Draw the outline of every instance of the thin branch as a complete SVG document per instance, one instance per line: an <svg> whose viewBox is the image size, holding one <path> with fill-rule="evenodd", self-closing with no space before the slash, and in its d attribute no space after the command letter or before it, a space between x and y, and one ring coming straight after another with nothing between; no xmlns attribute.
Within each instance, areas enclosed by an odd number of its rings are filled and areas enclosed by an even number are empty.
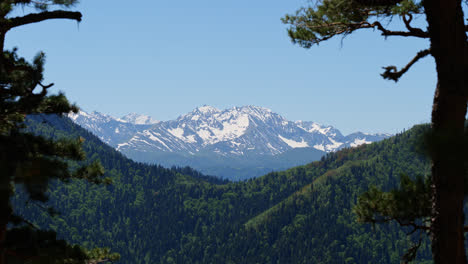
<svg viewBox="0 0 468 264"><path fill-rule="evenodd" d="M411 28L410 24L412 21L413 17L410 13L408 14L404 13L406 14L403 14L402 18L408 30L411 30L412 26ZM408 19L405 17L408 16Z"/></svg>
<svg viewBox="0 0 468 264"><path fill-rule="evenodd" d="M397 221L400 226L409 226L413 227L413 230L408 233L407 235L411 235L412 234L417 230L421 230L430 231L430 227L426 226L417 225L417 224L411 221L412 222L403 222L400 220L395 218L394 220Z"/></svg>
<svg viewBox="0 0 468 264"><path fill-rule="evenodd" d="M32 2L32 0L16 0L12 1L12 4L28 4Z"/></svg>
<svg viewBox="0 0 468 264"><path fill-rule="evenodd" d="M370 6L390 6L395 5L401 2L403 0L354 0L360 4Z"/></svg>
<svg viewBox="0 0 468 264"><path fill-rule="evenodd" d="M423 38L429 38L429 33L421 30L419 31L415 28L414 27L414 31L394 31L388 30L383 27L380 22L376 21L374 23L370 24L371 27L375 27L379 30L381 31L383 36L399 36L410 37L408 36Z"/></svg>
<svg viewBox="0 0 468 264"><path fill-rule="evenodd" d="M94 264L107 263L111 262L109 263L115 263L109 258L103 258L105 259L92 260L88 260L88 264Z"/></svg>
<svg viewBox="0 0 468 264"><path fill-rule="evenodd" d="M68 11L58 10L56 11L48 11L39 13L29 14L25 16L21 17L16 17L9 19L5 22L5 26L4 30L5 32L15 27L40 22L47 20L54 19L68 19L75 20L78 22L80 22L82 18L82 14L79 12L74 12Z"/></svg>
<svg viewBox="0 0 468 264"><path fill-rule="evenodd" d="M426 32L419 28L415 28L410 25L410 22L411 24L413 18L412 14L403 14L402 17L404 23L406 28L411 32L416 34L427 35L427 32ZM407 18L408 15L408 20Z"/></svg>
<svg viewBox="0 0 468 264"><path fill-rule="evenodd" d="M43 97L46 96L48 91L46 90L48 89L53 86L54 86L54 83L51 83L47 85L43 85L41 82L37 82L37 83L32 85L30 91L31 95L34 96L39 96ZM40 93L36 94L32 94L37 85L40 85L38 86L42 87L42 91Z"/></svg>
<svg viewBox="0 0 468 264"><path fill-rule="evenodd" d="M411 30L409 31L397 31L389 30L383 27L379 20L372 23L365 21L357 23L346 23L340 22L326 23L319 25L315 26L311 26L306 23L300 23L295 26L298 27L304 27L312 30L317 29L328 27L334 28L338 30L330 34L325 36L318 40L318 42L324 41L329 39L337 35L344 34L348 34L358 29L369 28L375 28L382 32L381 35L386 37L387 36L397 36L410 37L429 38L429 34L426 32L418 28L414 28L410 26Z"/></svg>
<svg viewBox="0 0 468 264"><path fill-rule="evenodd" d="M30 203L36 206L40 209L48 214L53 217L58 215L60 213L56 211L55 211L53 207L47 207L30 198L29 198L26 203L27 206Z"/></svg>
<svg viewBox="0 0 468 264"><path fill-rule="evenodd" d="M51 83L47 85L43 85L43 84L39 82L38 85L39 83L39 87L40 86L44 89L48 89L53 86L54 86L54 83Z"/></svg>
<svg viewBox="0 0 468 264"><path fill-rule="evenodd" d="M383 67L386 71L380 75L385 79L393 80L393 81L397 82L401 76L407 72L411 67L414 64L420 59L425 57L431 53L430 49L426 49L426 50L419 51L415 57L404 67L399 71L397 71L397 67L395 66L391 66Z"/></svg>
<svg viewBox="0 0 468 264"><path fill-rule="evenodd" d="M406 264L413 261L415 259L417 252L419 249L422 243L422 235L420 232L420 235L419 240L417 244L413 244L413 246L407 250L407 251L402 257L403 263Z"/></svg>
<svg viewBox="0 0 468 264"><path fill-rule="evenodd" d="M36 225L29 221L18 215L13 214L11 217L15 220L19 222L23 222L24 223L30 227L36 230L40 230L39 229Z"/></svg>
<svg viewBox="0 0 468 264"><path fill-rule="evenodd" d="M409 235L413 233L417 230L431 231L429 230L431 230L429 226L425 226L416 224L414 221L408 221L410 222L403 221L397 218L389 217L383 217L379 219L374 218L369 220L371 221L369 222L376 223L387 223L392 221L396 221L400 226L406 226L413 227L413 230L409 233L406 235Z"/></svg>
<svg viewBox="0 0 468 264"><path fill-rule="evenodd" d="M27 0L16 0L12 2L15 4L32 4L30 3L34 4L43 5L49 5L47 6L54 4L52 3L48 3L48 1L43 1Z"/></svg>

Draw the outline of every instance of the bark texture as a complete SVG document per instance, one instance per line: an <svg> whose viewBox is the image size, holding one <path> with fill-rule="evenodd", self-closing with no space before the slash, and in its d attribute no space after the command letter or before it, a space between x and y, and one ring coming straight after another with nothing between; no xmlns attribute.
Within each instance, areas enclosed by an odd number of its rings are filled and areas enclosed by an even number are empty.
<svg viewBox="0 0 468 264"><path fill-rule="evenodd" d="M466 76L468 72L466 60L467 42L464 27L463 14L461 6L461 0L423 0L431 43L431 53L435 59L437 71L438 82L435 94L432 115L432 121L433 137L431 141L432 153L432 170L433 196L431 232L433 258L435 264L466 264L464 241L464 217L463 208L465 177L464 160L464 126L467 107L467 91Z"/></svg>
<svg viewBox="0 0 468 264"><path fill-rule="evenodd" d="M11 191L9 188L9 178L7 172L3 171L2 174L4 175L0 175L0 233L0 264L6 264L6 248L4 247L4 243L6 238L7 226L12 212L11 207L9 202L9 198Z"/></svg>

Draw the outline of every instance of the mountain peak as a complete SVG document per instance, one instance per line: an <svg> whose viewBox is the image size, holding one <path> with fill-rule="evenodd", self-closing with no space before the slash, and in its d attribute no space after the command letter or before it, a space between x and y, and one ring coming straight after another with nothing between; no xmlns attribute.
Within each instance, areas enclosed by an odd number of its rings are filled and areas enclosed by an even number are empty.
<svg viewBox="0 0 468 264"><path fill-rule="evenodd" d="M334 151L346 147L351 147L376 141L388 137L388 135L356 133L347 136L343 136L338 129L309 121L300 121L292 122L267 108L250 105L233 107L221 110L209 105L202 105L190 112L173 120L158 122L148 116L132 113L118 119L95 112L91 113L80 112L80 114L70 116L75 122L80 124L97 134L106 142L112 145L121 151L135 151L151 153L171 152L176 153L216 153L220 155L250 155L254 154L265 155L277 155L296 148L312 148L326 152Z"/></svg>
<svg viewBox="0 0 468 264"><path fill-rule="evenodd" d="M160 122L156 120L149 116L135 113L130 113L119 119L119 120L124 122L141 125L149 125L158 123Z"/></svg>
<svg viewBox="0 0 468 264"><path fill-rule="evenodd" d="M101 113L96 111L90 112L86 112L82 110L81 110L77 113L70 113L69 112L68 117L76 122L77 120L78 119L83 118L95 121L96 122L110 122L108 121L115 119L109 115Z"/></svg>
<svg viewBox="0 0 468 264"><path fill-rule="evenodd" d="M211 114L220 112L220 110L214 107L208 105L205 105L198 107L192 112L199 112L203 114Z"/></svg>
<svg viewBox="0 0 468 264"><path fill-rule="evenodd" d="M240 109L254 111L267 112L271 113L272 111L272 110L267 108L258 106L251 105L247 105L245 106L239 107Z"/></svg>

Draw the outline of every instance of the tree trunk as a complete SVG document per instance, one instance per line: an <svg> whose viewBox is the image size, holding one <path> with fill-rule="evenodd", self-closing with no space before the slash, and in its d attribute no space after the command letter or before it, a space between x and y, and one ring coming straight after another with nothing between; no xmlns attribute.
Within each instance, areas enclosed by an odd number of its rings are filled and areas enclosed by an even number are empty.
<svg viewBox="0 0 468 264"><path fill-rule="evenodd" d="M449 263L458 264L466 263L464 240L464 215L463 211L464 191L464 176L465 172L464 165L464 126L467 107L467 85L465 81L468 70L466 59L467 41L464 28L463 13L461 7L461 0L423 0L431 43L431 51L436 63L438 82L435 94L432 115L432 127L434 136L431 143L432 150L432 166L433 200L431 232L433 258L435 264L445 264Z"/></svg>
<svg viewBox="0 0 468 264"><path fill-rule="evenodd" d="M6 237L7 227L9 219L11 214L11 210L9 202L10 196L9 184L10 178L10 170L6 169L7 163L6 157L7 153L3 153L0 157L0 221L0 264L6 264L6 250L4 244ZM0 54L0 75L5 73L3 62L4 54L3 55L4 49L5 33L0 29L0 50L3 54ZM1 152L5 152L5 149L1 148L0 149ZM5 143L0 141L0 145L1 144ZM0 118L0 122L2 121Z"/></svg>
<svg viewBox="0 0 468 264"><path fill-rule="evenodd" d="M12 212L11 207L9 201L11 191L9 188L9 179L8 175L0 175L0 233L0 264L6 264L6 249L4 245L5 239L6 239L7 227ZM3 171L2 173L8 174Z"/></svg>
<svg viewBox="0 0 468 264"><path fill-rule="evenodd" d="M4 222L5 221L0 221L3 223L0 223L0 264L5 264L5 257L6 249L3 244L4 244L6 238L7 224L2 222Z"/></svg>
<svg viewBox="0 0 468 264"><path fill-rule="evenodd" d="M461 96L457 96L441 95L442 86L439 83L434 101L433 118L432 127L435 135L432 142L434 149L432 160L433 203L432 208L432 247L433 257L435 264L455 263L458 264L466 263L464 243L464 214L463 210L464 190L464 176L465 172L464 168L463 149L463 129L464 119L466 112L466 99ZM447 119L453 121L459 118L461 126L456 127L454 122L447 121Z"/></svg>

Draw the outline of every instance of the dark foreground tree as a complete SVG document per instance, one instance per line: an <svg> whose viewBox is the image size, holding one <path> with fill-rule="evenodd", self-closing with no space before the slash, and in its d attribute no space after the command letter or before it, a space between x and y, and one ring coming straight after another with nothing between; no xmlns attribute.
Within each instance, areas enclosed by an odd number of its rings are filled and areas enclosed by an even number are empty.
<svg viewBox="0 0 468 264"><path fill-rule="evenodd" d="M422 49L407 65L400 69L394 66L385 67L382 76L386 79L397 81L405 73L420 59L429 55L434 56L438 79L434 99L431 124L432 128L426 146L432 160L431 191L430 199L431 210L423 210L426 215L416 215L420 218L429 218L431 223L421 226L417 225L415 216L391 214L392 210L384 210L382 201L374 200L380 197L376 192L361 201L369 202L366 206L358 207L358 215L365 221L376 221L369 214L374 209L374 215L381 216L380 220L396 219L403 225L412 225L418 229L428 229L431 235L434 263L466 263L464 240L464 225L463 202L464 198L466 147L464 136L464 129L467 106L468 86L468 48L466 32L468 27L465 23L462 5L467 5L468 1L454 0L318 0L313 7L302 8L294 15L286 15L283 22L291 25L289 32L292 41L306 48L339 35L345 36L361 29L375 29L385 37L394 36L424 38L430 40L430 46ZM415 15L425 15L428 25L427 29L415 27L412 23ZM396 21L400 18L401 29L392 30L385 26L386 22ZM387 206L394 206L398 198L387 200ZM404 182L400 192L406 192ZM411 209L418 210L417 204ZM374 203L381 203L377 207ZM411 186L416 186L414 181Z"/></svg>
<svg viewBox="0 0 468 264"><path fill-rule="evenodd" d="M42 203L47 201L47 192L50 180L70 181L72 179L85 179L93 183L108 183L109 179L102 179L103 169L98 162L82 165L75 161L83 161L85 157L79 139L73 141L64 139L54 140L24 132L23 122L28 115L43 114L61 114L78 111L77 107L69 103L64 94L48 95L48 89L54 84L43 84L44 53L40 53L30 62L18 56L16 49L4 50L5 36L10 29L51 19L72 19L80 22L81 13L59 10L48 11L52 8L72 6L77 0L1 0L0 5L0 73L0 264L9 263L85 263L94 258L92 263L102 263L118 258L107 250L86 251L78 246L72 246L57 238L54 231L42 230L35 226L33 222L15 213L11 200L18 188L29 197L28 203L34 203L53 215L53 208L46 208ZM22 7L27 9L33 7L38 12L16 17L11 14L14 10ZM75 162L72 166L70 160Z"/></svg>

